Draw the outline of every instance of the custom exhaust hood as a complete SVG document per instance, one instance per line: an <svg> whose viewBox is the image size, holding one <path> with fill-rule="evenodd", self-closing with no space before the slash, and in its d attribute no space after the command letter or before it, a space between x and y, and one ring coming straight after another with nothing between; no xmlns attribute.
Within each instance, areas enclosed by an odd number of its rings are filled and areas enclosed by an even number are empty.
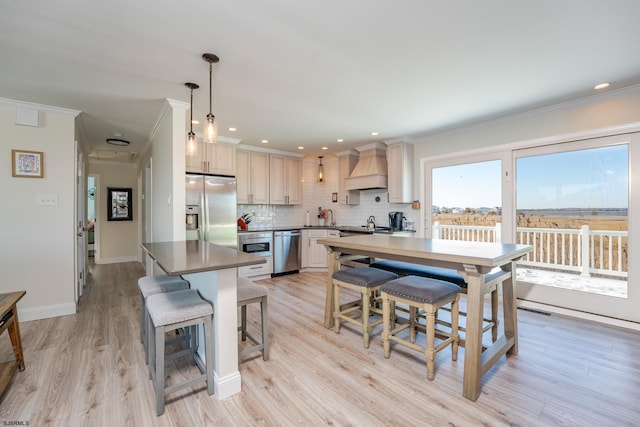
<svg viewBox="0 0 640 427"><path fill-rule="evenodd" d="M356 148L360 153L358 162L345 183L346 190L357 190L378 189L387 188L388 184L388 169L386 157L386 143L378 142Z"/></svg>

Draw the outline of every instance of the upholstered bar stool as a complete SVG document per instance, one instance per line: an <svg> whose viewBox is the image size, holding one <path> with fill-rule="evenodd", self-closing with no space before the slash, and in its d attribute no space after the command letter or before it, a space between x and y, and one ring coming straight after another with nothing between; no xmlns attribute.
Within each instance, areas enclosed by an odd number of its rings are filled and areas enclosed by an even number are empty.
<svg viewBox="0 0 640 427"><path fill-rule="evenodd" d="M437 353L451 344L452 348L452 360L457 360L457 356L459 340L458 331L458 304L461 288L457 285L444 281L416 276L406 276L388 282L380 288L383 305L383 345L385 358L390 358L390 340L406 347L423 352L426 359L428 380L433 380L435 373L435 358ZM438 309L451 303L451 332L438 330L438 335L446 337L435 347L436 325L436 314ZM426 315L426 347L421 347L415 343L417 309L423 309ZM408 305L410 315L409 322L396 327L395 322L391 323L393 312L396 303L402 303ZM401 338L398 334L409 327L409 339Z"/></svg>
<svg viewBox="0 0 640 427"><path fill-rule="evenodd" d="M383 284L398 277L395 273L367 267L358 267L336 271L333 275L332 279L334 291L334 318L335 322L334 327L336 333L340 333L340 321L343 320L352 323L361 327L363 333L364 347L369 349L370 335L370 331L372 327L381 323L383 319L380 319L370 322L370 314L374 313L382 315L382 311L375 305L374 293L379 290ZM360 300L340 305L340 288L346 288L359 292L361 296ZM354 318L350 314L357 310L361 310L361 319Z"/></svg>
<svg viewBox="0 0 640 427"><path fill-rule="evenodd" d="M237 304L241 311L241 321L238 329L241 333L241 340L245 342L248 338L254 345L239 351L239 357L258 351L262 351L263 360L267 361L269 356L268 322L267 287L265 286L256 284L248 279L240 277L237 280ZM247 305L260 302L261 316L261 326L262 338L260 343L247 332Z"/></svg>
<svg viewBox="0 0 640 427"><path fill-rule="evenodd" d="M138 279L138 285L140 293L140 327L141 341L144 346L146 363L149 364L149 351L148 342L147 319L146 299L151 295L189 289L189 283L178 276L160 275L154 276L145 276Z"/></svg>
<svg viewBox="0 0 640 427"><path fill-rule="evenodd" d="M214 389L212 328L213 308L210 303L202 299L198 291L192 289L151 295L146 300L150 324L153 329L149 331L151 360L149 367L150 376L153 382L156 398L156 410L158 416L164 414L165 396L176 391L190 386L198 382L205 381L207 385L207 391L210 396L214 393ZM206 366L205 373L189 380L166 387L165 382L165 333L171 330L196 326L202 324L204 328L204 337ZM195 333L189 334L193 343L180 354L189 353L193 358L195 350ZM178 355L174 353L171 358Z"/></svg>

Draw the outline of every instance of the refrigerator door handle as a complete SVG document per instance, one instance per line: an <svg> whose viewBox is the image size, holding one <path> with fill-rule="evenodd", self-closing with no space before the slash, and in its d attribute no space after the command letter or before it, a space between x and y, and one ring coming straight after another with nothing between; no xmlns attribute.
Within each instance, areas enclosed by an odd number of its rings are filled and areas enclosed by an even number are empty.
<svg viewBox="0 0 640 427"><path fill-rule="evenodd" d="M202 212L202 223L201 227L202 233L202 240L207 241L209 240L208 231L209 218L208 217L209 212L208 211L208 201L205 193L200 194L201 202L201 206L203 207Z"/></svg>

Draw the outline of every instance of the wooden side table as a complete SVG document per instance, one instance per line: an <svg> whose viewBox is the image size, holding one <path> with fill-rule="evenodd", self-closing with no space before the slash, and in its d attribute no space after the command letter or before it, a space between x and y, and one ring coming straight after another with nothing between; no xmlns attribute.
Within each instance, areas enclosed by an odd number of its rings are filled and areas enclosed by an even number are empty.
<svg viewBox="0 0 640 427"><path fill-rule="evenodd" d="M16 370L24 371L25 367L18 319L17 303L26 293L26 291L15 292L0 294L0 335L8 328L15 359L15 361L11 361L0 363L0 397L3 394Z"/></svg>

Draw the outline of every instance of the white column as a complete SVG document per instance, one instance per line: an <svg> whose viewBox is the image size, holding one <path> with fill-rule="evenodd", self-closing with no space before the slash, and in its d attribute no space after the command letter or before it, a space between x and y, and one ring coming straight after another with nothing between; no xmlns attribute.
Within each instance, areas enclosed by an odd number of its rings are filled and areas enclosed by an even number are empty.
<svg viewBox="0 0 640 427"><path fill-rule="evenodd" d="M241 378L238 368L237 309L237 268L223 270L211 271L186 275L182 276L191 283L191 288L199 291L203 297L213 304L214 308L213 334L214 358L214 392L217 400L221 400L241 391ZM200 339L201 344L198 352L202 361L205 361L204 354L203 335Z"/></svg>

